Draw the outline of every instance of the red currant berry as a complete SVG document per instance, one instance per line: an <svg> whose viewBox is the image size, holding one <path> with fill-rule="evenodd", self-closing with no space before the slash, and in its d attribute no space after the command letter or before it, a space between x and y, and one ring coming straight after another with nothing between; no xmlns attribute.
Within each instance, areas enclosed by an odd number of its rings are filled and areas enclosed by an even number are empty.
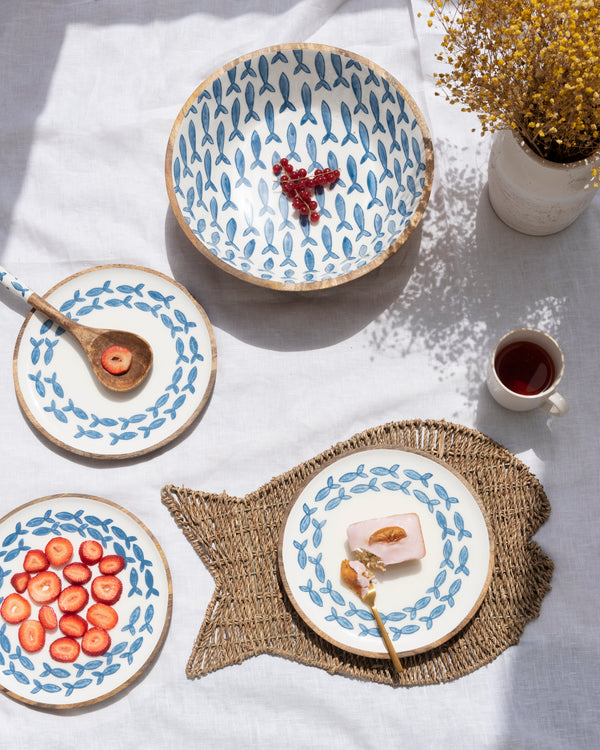
<svg viewBox="0 0 600 750"><path fill-rule="evenodd" d="M280 162L279 162L284 169L288 164L289 163L287 158L284 157L280 159Z"/></svg>
<svg viewBox="0 0 600 750"><path fill-rule="evenodd" d="M315 211L310 214L310 221L313 223L315 223L319 221L320 216L318 212Z"/></svg>
<svg viewBox="0 0 600 750"><path fill-rule="evenodd" d="M312 211L314 211L317 209L318 205L316 201L312 200L310 201L309 202L309 206Z"/></svg>
<svg viewBox="0 0 600 750"><path fill-rule="evenodd" d="M280 163L277 163L273 164L273 171L275 174L279 174L282 170L281 164Z"/></svg>
<svg viewBox="0 0 600 750"><path fill-rule="evenodd" d="M301 178L303 178L307 176L307 172L306 169L302 168L301 167L298 171L298 176Z"/></svg>

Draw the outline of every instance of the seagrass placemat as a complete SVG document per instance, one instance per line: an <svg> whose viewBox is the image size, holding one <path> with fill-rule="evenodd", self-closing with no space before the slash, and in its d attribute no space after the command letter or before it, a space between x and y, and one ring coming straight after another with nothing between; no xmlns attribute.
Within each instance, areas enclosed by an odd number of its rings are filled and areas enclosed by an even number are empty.
<svg viewBox="0 0 600 750"><path fill-rule="evenodd" d="M186 668L187 677L196 678L259 654L279 655L336 673L388 684L413 685L435 684L459 678L492 661L508 647L517 644L527 622L539 615L542 601L550 586L554 563L531 538L549 516L550 504L539 481L523 463L502 446L476 430L444 421L413 420L393 422L361 432L281 475L242 498L168 485L162 489L162 500L214 578L216 586ZM373 659L349 653L325 641L304 623L286 596L277 568L279 530L290 502L308 477L332 460L349 451L371 446L396 446L424 451L454 469L473 487L487 513L495 545L495 563L489 588L477 613L457 635L434 649L403 659L404 672L397 675L388 659Z"/></svg>

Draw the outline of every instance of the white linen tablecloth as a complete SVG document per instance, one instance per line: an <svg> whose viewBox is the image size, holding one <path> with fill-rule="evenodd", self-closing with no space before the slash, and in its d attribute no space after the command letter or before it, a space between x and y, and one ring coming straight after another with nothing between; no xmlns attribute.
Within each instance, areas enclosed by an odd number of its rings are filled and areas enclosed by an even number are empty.
<svg viewBox="0 0 600 750"><path fill-rule="evenodd" d="M12 349L28 308L2 291L0 373L3 490L0 515L34 498L65 492L95 494L127 507L153 531L166 554L173 578L173 616L168 636L154 664L131 688L92 708L60 712L36 710L0 694L0 746L30 750L34 746L101 748L445 748L573 750L599 747L598 506L598 425L600 202L597 198L573 226L549 238L526 237L508 228L495 216L485 192L490 141L471 131L477 121L434 95L435 52L441 39L416 13L428 6L417 1L231 0L196 2L189 0L4 0L0 5L0 262L41 294L74 272L105 263L128 263L151 267L182 282L200 302L214 326L218 355L217 383L206 411L181 440L140 460L106 462L82 459L54 447L32 428L19 408L12 381ZM488 666L449 685L397 689L336 676L275 657L261 656L190 682L184 668L213 590L213 581L161 503L160 488L167 483L242 496L279 474L366 427L413 417L451 420L480 430L516 454L542 482L554 510L535 538L556 564L552 590L519 642ZM188 243L169 208L164 179L164 156L171 127L186 98L214 69L247 52L281 42L317 42L349 49L374 61L401 81L421 107L432 133L436 158L434 190L421 227L403 250L371 274L337 289L298 295L266 290L235 279L207 261ZM572 406L565 419L507 412L492 401L484 385L487 357L501 333L524 324L541 327L557 338L565 351L566 371L561 390Z"/></svg>

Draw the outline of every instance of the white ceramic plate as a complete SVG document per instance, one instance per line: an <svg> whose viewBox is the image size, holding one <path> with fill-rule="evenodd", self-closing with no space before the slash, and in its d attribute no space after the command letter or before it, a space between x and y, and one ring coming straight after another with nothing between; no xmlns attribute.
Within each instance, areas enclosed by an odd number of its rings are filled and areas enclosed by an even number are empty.
<svg viewBox="0 0 600 750"><path fill-rule="evenodd" d="M165 174L170 203L179 224L194 246L221 269L253 284L289 291L311 290L335 286L365 274L379 266L404 243L421 220L429 198L433 176L433 148L426 123L412 97L398 81L375 63L345 50L321 45L299 43L278 45L250 53L223 66L203 82L188 99L174 123L167 148ZM294 210L273 175L272 165L285 156L295 169L304 167L310 175L321 168L340 169L341 175L336 185L314 191L321 219L314 224Z"/></svg>
<svg viewBox="0 0 600 750"><path fill-rule="evenodd" d="M340 580L340 561L351 557L346 538L346 528L352 522L413 511L419 515L427 552L422 560L389 567L377 576L377 607L398 653L405 656L425 651L441 644L461 629L477 610L488 588L493 566L493 543L479 499L461 477L439 462L419 452L390 447L358 450L330 463L310 478L291 504L280 534L279 564L286 591L299 614L313 630L330 642L350 652L373 658L389 658L370 609Z"/></svg>
<svg viewBox="0 0 600 750"><path fill-rule="evenodd" d="M78 344L70 335L39 312L30 313L19 334L13 361L14 382L19 402L32 424L52 442L74 453L99 458L123 458L141 455L160 448L180 435L201 412L212 390L216 369L216 349L211 325L203 309L183 286L156 271L129 265L110 265L93 268L70 277L53 288L46 296L55 307L82 323L95 327L131 330L146 339L153 349L154 358L151 373L138 388L126 393L108 391L99 383Z"/></svg>
<svg viewBox="0 0 600 750"><path fill-rule="evenodd" d="M63 635L59 630L47 632L45 648L36 653L28 653L20 647L17 624L8 624L0 617L0 690L23 702L37 706L62 709L92 704L103 700L129 686L149 665L157 653L167 633L172 609L172 589L169 568L158 542L140 520L124 509L106 500L83 495L58 495L40 499L19 507L0 520L0 601L14 591L10 581L12 575L22 570L27 549L43 549L52 536L68 537L74 546L73 561L79 560L77 550L84 539L95 539L103 545L106 554L121 554L126 560L126 567L118 576L123 584L123 594L114 606L119 616L118 624L111 632L111 648L101 657L89 657L82 653L74 663L59 663L50 656L48 648L51 641ZM31 619L37 616L38 606L32 603Z"/></svg>

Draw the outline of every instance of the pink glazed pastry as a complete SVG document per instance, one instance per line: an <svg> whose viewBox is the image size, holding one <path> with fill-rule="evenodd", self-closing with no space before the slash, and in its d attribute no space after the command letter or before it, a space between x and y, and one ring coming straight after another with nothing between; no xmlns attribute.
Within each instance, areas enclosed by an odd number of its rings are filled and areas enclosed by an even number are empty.
<svg viewBox="0 0 600 750"><path fill-rule="evenodd" d="M366 520L353 523L347 529L347 536L349 545L356 558L372 568L386 569L385 566L423 558L426 553L419 517L414 513L407 513Z"/></svg>

